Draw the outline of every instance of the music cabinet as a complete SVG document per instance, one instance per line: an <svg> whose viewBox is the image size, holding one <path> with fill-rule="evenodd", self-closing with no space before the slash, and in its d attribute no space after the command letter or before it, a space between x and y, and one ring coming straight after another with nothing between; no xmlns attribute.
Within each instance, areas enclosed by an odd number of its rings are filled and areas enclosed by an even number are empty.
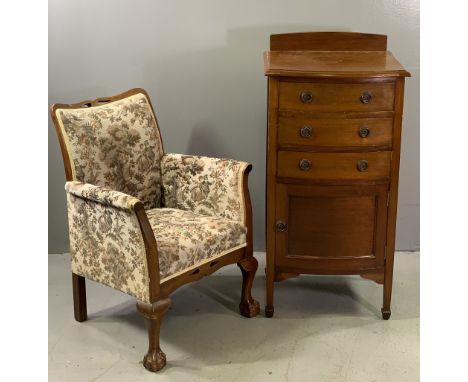
<svg viewBox="0 0 468 382"><path fill-rule="evenodd" d="M304 274L357 274L383 285L382 318L389 319L392 287L403 103L405 77L411 76L387 49L387 35L331 32L274 34L270 38L270 50L264 53L264 68L268 84L267 178L266 183L267 293L266 316L273 316L273 282Z"/></svg>

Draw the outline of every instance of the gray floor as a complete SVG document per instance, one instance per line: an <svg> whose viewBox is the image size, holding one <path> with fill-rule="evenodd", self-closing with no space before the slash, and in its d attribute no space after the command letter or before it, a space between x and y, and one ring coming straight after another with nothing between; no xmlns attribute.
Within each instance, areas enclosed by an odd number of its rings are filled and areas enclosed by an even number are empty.
<svg viewBox="0 0 468 382"><path fill-rule="evenodd" d="M419 381L419 253L398 253L395 262L395 276L391 320L383 321L380 317L382 286L356 276L327 277L323 276L303 276L276 284L275 318L265 319L263 309L265 300L264 253L257 253L261 265L254 286L254 296L261 302L262 312L257 318L247 319L237 315L241 278L237 266L226 267L212 276L178 290L172 297L173 306L165 317L162 329L162 347L167 355L168 363L164 370L156 375L145 370L140 362L147 346L145 324L136 311L134 300L128 296L92 282L87 283L89 321L79 324L73 320L69 260L67 255L49 255L49 381L274 381L399 381Z"/></svg>

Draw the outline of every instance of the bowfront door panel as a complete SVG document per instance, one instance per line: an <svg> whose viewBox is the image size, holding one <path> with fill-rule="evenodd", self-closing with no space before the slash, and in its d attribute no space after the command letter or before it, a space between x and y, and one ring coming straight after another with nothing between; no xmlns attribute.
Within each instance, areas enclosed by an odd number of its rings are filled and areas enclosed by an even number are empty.
<svg viewBox="0 0 468 382"><path fill-rule="evenodd" d="M306 271L329 274L338 273L354 273L363 270L378 268L384 266L388 185L368 186L308 186L277 183L276 224L276 265L284 271Z"/></svg>

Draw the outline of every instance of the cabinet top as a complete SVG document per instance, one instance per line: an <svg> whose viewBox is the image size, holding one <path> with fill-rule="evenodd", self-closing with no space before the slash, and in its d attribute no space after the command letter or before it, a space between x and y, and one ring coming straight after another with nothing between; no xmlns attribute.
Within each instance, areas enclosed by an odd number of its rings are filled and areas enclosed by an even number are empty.
<svg viewBox="0 0 468 382"><path fill-rule="evenodd" d="M270 35L270 51L264 52L264 67L265 75L270 76L330 77L397 77L410 75L391 53L386 50L387 44L387 37L382 35L342 32L310 32L306 33L295 33Z"/></svg>

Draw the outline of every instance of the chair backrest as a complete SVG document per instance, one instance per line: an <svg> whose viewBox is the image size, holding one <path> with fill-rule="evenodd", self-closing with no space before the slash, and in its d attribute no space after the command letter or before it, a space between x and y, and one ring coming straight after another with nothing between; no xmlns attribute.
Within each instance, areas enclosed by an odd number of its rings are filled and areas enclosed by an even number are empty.
<svg viewBox="0 0 468 382"><path fill-rule="evenodd" d="M107 187L133 196L141 200L146 208L155 208L161 206L161 159L164 153L161 137L155 114L147 93L142 89L132 89L119 95L71 104L56 104L51 107L51 114L58 136L62 152L67 180L75 180Z"/></svg>

